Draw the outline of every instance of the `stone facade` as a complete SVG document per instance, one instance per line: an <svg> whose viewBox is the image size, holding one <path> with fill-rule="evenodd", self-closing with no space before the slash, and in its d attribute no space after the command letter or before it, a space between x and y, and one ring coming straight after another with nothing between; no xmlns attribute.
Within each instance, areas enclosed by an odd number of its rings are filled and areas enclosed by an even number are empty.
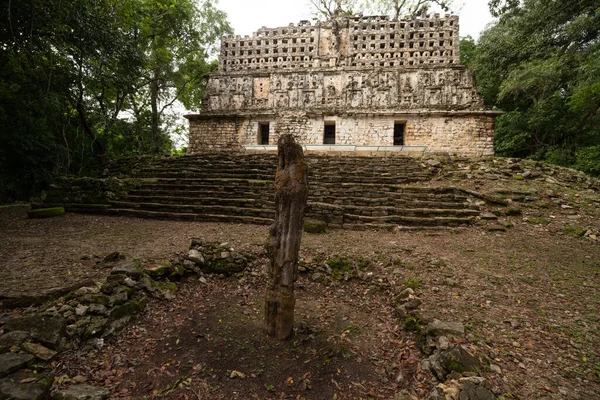
<svg viewBox="0 0 600 400"><path fill-rule="evenodd" d="M225 37L222 41L219 72L209 76L201 114L185 116L190 120L190 144L187 152L194 153L208 149L223 149L259 145L274 145L281 134L292 133L303 145L404 146L422 146L430 152L442 152L478 156L493 154L493 123L497 112L485 111L469 70L459 64L458 17L436 15L408 20L390 21L384 17L346 18L313 25L306 21L283 28L271 29L263 28L250 37Z"/></svg>

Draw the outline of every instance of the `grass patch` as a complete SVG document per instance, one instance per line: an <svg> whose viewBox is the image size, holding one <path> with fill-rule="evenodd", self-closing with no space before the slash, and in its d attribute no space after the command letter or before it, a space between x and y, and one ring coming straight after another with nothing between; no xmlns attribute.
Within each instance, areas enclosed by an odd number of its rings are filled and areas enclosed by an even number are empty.
<svg viewBox="0 0 600 400"><path fill-rule="evenodd" d="M585 235L586 229L584 228L574 226L570 225L566 225L566 226L562 228L561 232L570 236L577 238L581 238Z"/></svg>

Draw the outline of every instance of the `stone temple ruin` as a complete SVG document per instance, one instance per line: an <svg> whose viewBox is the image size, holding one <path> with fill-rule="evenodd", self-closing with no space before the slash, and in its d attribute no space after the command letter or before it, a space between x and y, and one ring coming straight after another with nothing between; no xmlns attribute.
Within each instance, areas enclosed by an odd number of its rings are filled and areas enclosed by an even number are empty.
<svg viewBox="0 0 600 400"><path fill-rule="evenodd" d="M309 21L276 29L261 28L250 37L230 36L222 39L219 71L208 76L204 102L200 114L186 115L190 122L188 153L193 154L207 150L226 149L273 149L280 135L290 133L308 150L343 151L421 151L476 156L493 155L493 138L494 120L498 112L485 110L481 98L475 89L472 75L466 67L459 64L459 25L457 16L435 14L430 16L392 21L385 16L344 18L312 25Z"/></svg>

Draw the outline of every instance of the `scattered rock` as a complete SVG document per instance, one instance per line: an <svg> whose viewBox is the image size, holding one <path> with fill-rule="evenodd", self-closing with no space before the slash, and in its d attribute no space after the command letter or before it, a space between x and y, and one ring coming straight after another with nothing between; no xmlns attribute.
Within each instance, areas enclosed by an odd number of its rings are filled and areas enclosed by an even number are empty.
<svg viewBox="0 0 600 400"><path fill-rule="evenodd" d="M107 310L106 306L102 304L97 304L95 303L90 305L88 311L93 314L107 315Z"/></svg>
<svg viewBox="0 0 600 400"><path fill-rule="evenodd" d="M464 384L462 389L459 395L459 400L495 400L496 396L488 389L474 383L468 382Z"/></svg>
<svg viewBox="0 0 600 400"><path fill-rule="evenodd" d="M490 369L494 372L498 374L501 374L502 372L501 368L497 365L493 364L490 364Z"/></svg>
<svg viewBox="0 0 600 400"><path fill-rule="evenodd" d="M9 353L0 354L0 378L15 372L27 366L35 358L29 354L17 354L9 352Z"/></svg>
<svg viewBox="0 0 600 400"><path fill-rule="evenodd" d="M449 339L445 336L440 336L438 339L437 344L437 348L441 350L446 350L450 347L450 343Z"/></svg>
<svg viewBox="0 0 600 400"><path fill-rule="evenodd" d="M89 294L96 294L100 292L100 290L97 286L89 287L85 286L87 287L82 287L76 290L73 294L78 297L79 296L81 296Z"/></svg>
<svg viewBox="0 0 600 400"><path fill-rule="evenodd" d="M116 304L114 305L125 303L128 299L128 297L127 292L124 291L122 292L115 293L109 297L109 300L110 304Z"/></svg>
<svg viewBox="0 0 600 400"><path fill-rule="evenodd" d="M110 319L113 320L119 319L126 316L136 315L137 314L144 309L149 299L145 296L143 296L138 299L134 299L128 302L113 308L110 313Z"/></svg>
<svg viewBox="0 0 600 400"><path fill-rule="evenodd" d="M491 225L487 226L487 230L491 232L504 232L507 230L505 226L501 225L495 224L493 225Z"/></svg>
<svg viewBox="0 0 600 400"><path fill-rule="evenodd" d="M27 352L31 354L44 361L49 361L57 355L57 352L49 349L39 344L35 343L23 343L22 348Z"/></svg>
<svg viewBox="0 0 600 400"><path fill-rule="evenodd" d="M230 378L233 379L238 377L243 379L244 378L247 376L243 373L235 370L233 370L230 375Z"/></svg>
<svg viewBox="0 0 600 400"><path fill-rule="evenodd" d="M110 393L107 389L95 387L90 385L75 385L66 389L57 391L54 393L53 398L56 400L103 400L108 399Z"/></svg>
<svg viewBox="0 0 600 400"><path fill-rule="evenodd" d="M522 210L518 208L513 207L509 207L505 209L504 214L507 216L518 216L522 215Z"/></svg>
<svg viewBox="0 0 600 400"><path fill-rule="evenodd" d="M77 316L84 316L87 312L89 308L90 307L80 304L75 308L75 312Z"/></svg>
<svg viewBox="0 0 600 400"><path fill-rule="evenodd" d="M456 372L460 374L466 372L477 372L481 366L478 360L472 355L468 351L463 345L456 345L455 346L447 350L436 352L423 362L423 367L431 370L437 377L441 381L445 381L447 376L452 372Z"/></svg>
<svg viewBox="0 0 600 400"><path fill-rule="evenodd" d="M425 334L433 336L447 335L458 336L463 336L465 333L464 325L459 322L450 322L442 321L435 319L426 327Z"/></svg>
<svg viewBox="0 0 600 400"><path fill-rule="evenodd" d="M196 264L203 265L205 261L203 256L202 255L199 251L195 249L191 249L190 251L189 249L188 259Z"/></svg>
<svg viewBox="0 0 600 400"><path fill-rule="evenodd" d="M160 278L167 275L172 272L172 270L171 265L149 264L151 265L148 265L144 266L144 272L154 279Z"/></svg>
<svg viewBox="0 0 600 400"><path fill-rule="evenodd" d="M120 253L121 252L116 251L114 252L113 252L104 257L103 262L107 263L110 262L115 262L120 260L125 259L125 256Z"/></svg>
<svg viewBox="0 0 600 400"><path fill-rule="evenodd" d="M137 278L141 276L143 272L137 264L133 262L124 262L112 268L111 275L124 274L128 276L133 278Z"/></svg>

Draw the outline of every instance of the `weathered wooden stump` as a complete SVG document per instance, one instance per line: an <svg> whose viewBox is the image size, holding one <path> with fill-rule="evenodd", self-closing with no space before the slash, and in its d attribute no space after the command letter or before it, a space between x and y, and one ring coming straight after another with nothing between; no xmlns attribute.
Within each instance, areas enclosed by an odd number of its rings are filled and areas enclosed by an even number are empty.
<svg viewBox="0 0 600 400"><path fill-rule="evenodd" d="M282 340L289 338L293 333L295 297L294 290L294 285L297 275L297 262L303 228L304 212L308 193L307 170L302 149L295 141L291 135L283 135L278 142L278 166L275 184L276 191L275 196L275 222L271 227L266 247L270 261L268 283L265 298L265 327L268 334Z"/></svg>

